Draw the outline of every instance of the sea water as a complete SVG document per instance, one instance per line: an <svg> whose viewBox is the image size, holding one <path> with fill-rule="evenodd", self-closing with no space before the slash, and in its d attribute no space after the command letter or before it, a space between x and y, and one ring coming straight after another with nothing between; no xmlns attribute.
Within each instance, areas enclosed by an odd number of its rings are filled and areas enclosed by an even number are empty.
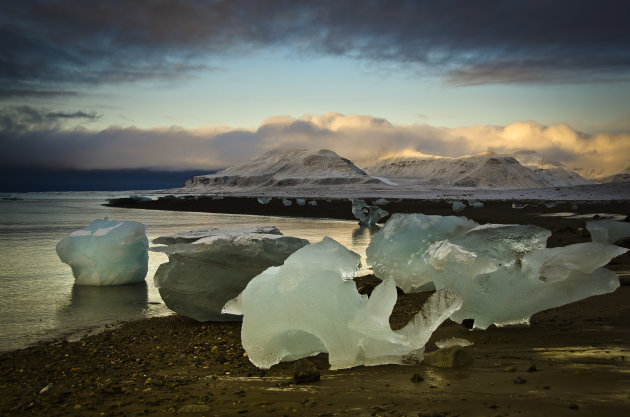
<svg viewBox="0 0 630 417"><path fill-rule="evenodd" d="M59 260L54 247L62 238L98 219L137 221L146 225L146 233L150 241L159 236L210 226L224 228L270 225L278 227L283 234L303 238L315 243L327 235L364 257L371 235L376 231L360 227L355 221L183 212L116 208L103 206L107 199L130 195L99 193L30 193L17 196L20 200L0 200L0 351L22 348L38 342L63 338L73 339L117 322L173 314L163 303L153 283L153 277L159 265L169 260L164 253L149 251L149 269L145 282L138 285L103 287L76 286L70 267Z"/></svg>

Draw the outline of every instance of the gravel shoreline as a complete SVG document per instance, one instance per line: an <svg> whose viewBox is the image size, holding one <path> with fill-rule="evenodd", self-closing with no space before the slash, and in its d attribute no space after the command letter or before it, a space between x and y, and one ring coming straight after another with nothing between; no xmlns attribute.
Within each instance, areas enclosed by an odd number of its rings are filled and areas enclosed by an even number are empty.
<svg viewBox="0 0 630 417"><path fill-rule="evenodd" d="M466 348L474 362L462 368L438 368L425 365L359 367L330 372L325 353L311 359L322 375L318 382L297 385L293 379L293 363L283 363L266 370L257 369L248 360L240 343L240 323L199 323L177 315L127 322L97 334L86 336L75 342L55 341L0 354L0 416L177 416L335 416L526 416L625 415L630 406L630 287L623 285L614 293L593 297L565 306L535 314L529 327L491 328L485 331L472 331L448 320L436 331L427 346L428 351L436 349L434 341L450 337L462 337L475 343ZM544 217L543 213L565 211L562 205L550 208L540 205L521 210L511 209L511 201L491 204L459 213L480 222L529 223L548 227L553 233L548 246L566 245L590 240L582 230L587 218ZM428 294L400 294L390 322L394 328L400 328L418 310ZM630 214L628 203L598 203L580 205L571 212ZM621 274L623 283L628 284L630 254L613 259L609 267ZM253 199L229 201L232 206L263 207ZM437 214L453 214L447 202L433 202ZM356 284L363 289L378 282L375 277L362 277ZM409 207L426 213L432 206L420 200Z"/></svg>
<svg viewBox="0 0 630 417"><path fill-rule="evenodd" d="M475 343L467 349L474 360L472 364L459 369L437 368L424 365L360 367L330 372L325 354L311 359L321 373L320 381L307 384L294 384L292 363L283 363L266 370L257 369L248 360L240 344L240 323L200 323L175 315L125 323L116 328L72 342L47 343L0 355L0 416L115 416L146 415L161 416L184 415L224 416L253 415L325 416L336 415L371 416L449 416L490 415L495 416L574 415L579 408L579 415L622 416L630 405L630 307L627 302L630 292L630 286L623 286L614 293L595 297L535 315L529 327L491 328L486 331L472 331L449 321L438 329L427 346L427 350L435 349L433 342L442 338L463 337ZM425 298L424 294L402 295L390 321L397 328L414 313Z"/></svg>

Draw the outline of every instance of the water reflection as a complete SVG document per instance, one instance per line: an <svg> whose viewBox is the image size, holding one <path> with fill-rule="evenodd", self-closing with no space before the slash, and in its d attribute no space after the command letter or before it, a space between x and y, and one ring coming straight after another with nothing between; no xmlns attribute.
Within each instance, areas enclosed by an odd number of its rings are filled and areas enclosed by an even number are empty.
<svg viewBox="0 0 630 417"><path fill-rule="evenodd" d="M362 224L353 230L352 235L352 240L353 244L360 246L365 242L369 244L372 235L376 234L381 228L380 226L374 224L372 225L364 225Z"/></svg>
<svg viewBox="0 0 630 417"><path fill-rule="evenodd" d="M142 317L148 307L148 287L146 281L139 284L110 286L96 286L74 285L70 294L70 298L58 311L59 320L67 320L73 323L73 327L78 328L94 323L101 323L119 320L125 320Z"/></svg>

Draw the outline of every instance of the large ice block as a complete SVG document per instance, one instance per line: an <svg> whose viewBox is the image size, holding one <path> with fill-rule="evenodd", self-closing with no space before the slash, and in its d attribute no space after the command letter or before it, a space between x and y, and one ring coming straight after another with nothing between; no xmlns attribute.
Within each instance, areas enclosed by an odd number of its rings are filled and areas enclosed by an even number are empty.
<svg viewBox="0 0 630 417"><path fill-rule="evenodd" d="M221 309L228 300L238 295L252 278L271 266L280 265L290 254L309 243L306 240L282 235L275 227L252 227L254 228L222 229L206 228L155 239L154 242L171 243L167 246L152 249L168 254L169 262L160 265L153 279L167 307L180 314L201 321L217 321L240 320L240 317L222 314Z"/></svg>
<svg viewBox="0 0 630 417"><path fill-rule="evenodd" d="M397 213L392 216L378 233L374 235L366 251L368 265L372 267L374 274L381 279L393 279L398 287L407 292L424 291L433 279L432 275L433 271L425 262L424 253L432 243L446 239L457 237L478 226L478 223L463 217L416 214L403 214Z"/></svg>
<svg viewBox="0 0 630 417"><path fill-rule="evenodd" d="M130 284L144 281L148 268L148 240L145 233L145 226L141 223L129 221L111 221L106 218L102 220L96 220L86 227L76 231L60 241L56 246L56 251L62 262L70 265L77 285L93 285L97 286Z"/></svg>
<svg viewBox="0 0 630 417"><path fill-rule="evenodd" d="M320 242L306 246L288 257L282 266L270 268L251 280L239 298L229 304L243 312L242 343L252 363L261 368L268 368L282 361L289 361L328 351L331 369L346 368L361 365L396 364L422 361L424 346L435 329L461 305L461 298L449 290L441 290L432 295L414 319L401 330L393 331L389 324L389 318L397 298L396 286L392 280L386 280L374 289L370 297L359 294L352 278L358 269L360 257L330 238L325 238Z"/></svg>
<svg viewBox="0 0 630 417"><path fill-rule="evenodd" d="M522 239L526 252L514 251L514 241L506 240L502 250L499 238L488 235L477 235L477 240L470 238L454 239L466 242L466 247L445 240L432 244L425 254L426 261L434 270L433 277L436 288L447 288L462 296L464 305L450 317L459 324L465 319L474 319L474 327L484 329L492 324L501 325L528 323L531 316L540 311L570 303L590 296L614 291L619 285L617 274L602 267L615 257L628 250L613 245L591 242L553 248L539 248L545 233L532 228L530 237L523 235ZM524 232L528 226L523 226L519 232Z"/></svg>

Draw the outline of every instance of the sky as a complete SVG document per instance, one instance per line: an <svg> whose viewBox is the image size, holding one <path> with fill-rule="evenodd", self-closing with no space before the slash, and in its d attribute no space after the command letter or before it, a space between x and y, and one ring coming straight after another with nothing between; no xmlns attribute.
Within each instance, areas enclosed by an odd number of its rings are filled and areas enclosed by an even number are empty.
<svg viewBox="0 0 630 417"><path fill-rule="evenodd" d="M622 171L630 166L630 37L627 31L630 1L467 0L419 1L170 0L26 0L0 2L0 165L4 170L89 169L211 170L242 162L269 150L329 148L361 165L385 155L415 153L455 156L487 151L506 152L529 148L582 172L602 175Z"/></svg>

